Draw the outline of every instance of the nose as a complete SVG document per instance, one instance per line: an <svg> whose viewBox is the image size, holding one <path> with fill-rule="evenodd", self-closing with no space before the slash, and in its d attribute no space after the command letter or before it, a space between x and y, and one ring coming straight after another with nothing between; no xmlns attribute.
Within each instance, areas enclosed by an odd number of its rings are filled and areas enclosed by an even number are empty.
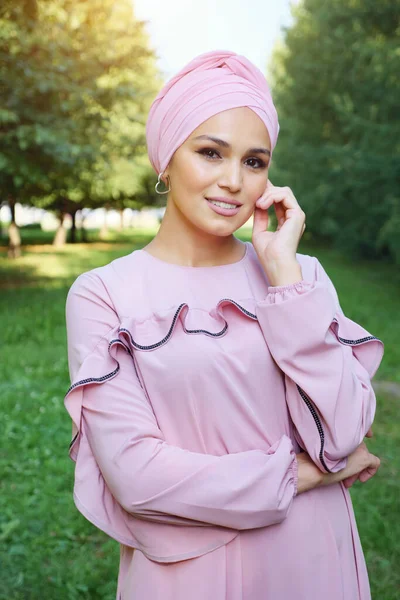
<svg viewBox="0 0 400 600"><path fill-rule="evenodd" d="M241 189L242 185L242 171L240 161L238 162L232 160L226 162L223 168L223 172L220 178L219 186L222 188L227 188L233 192Z"/></svg>

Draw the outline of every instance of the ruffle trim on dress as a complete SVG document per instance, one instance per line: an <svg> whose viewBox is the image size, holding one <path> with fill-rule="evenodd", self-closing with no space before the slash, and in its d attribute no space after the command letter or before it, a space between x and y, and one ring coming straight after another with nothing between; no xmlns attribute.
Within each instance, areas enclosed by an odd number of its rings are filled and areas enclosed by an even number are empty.
<svg viewBox="0 0 400 600"><path fill-rule="evenodd" d="M316 409L310 398L298 384L295 385L301 397L307 406L315 422L318 432L320 439L320 443L319 458L321 463L327 472L332 472L331 471L326 464L324 458L325 434L320 418Z"/></svg>
<svg viewBox="0 0 400 600"><path fill-rule="evenodd" d="M141 322L136 319L127 317L122 320L119 333L132 350L149 351L155 350L168 342L172 335L179 321L181 321L183 330L188 335L202 334L217 338L226 335L229 327L225 312L226 307L232 307L248 318L258 321L255 311L256 301L252 298L247 298L238 302L229 298L224 298L219 301L215 308L210 311L192 308L186 303L182 303L176 308L155 314Z"/></svg>
<svg viewBox="0 0 400 600"><path fill-rule="evenodd" d="M117 375L119 371L120 367L119 363L114 354L116 346L120 344L130 355L131 352L124 342L117 337L119 328L117 325L109 334L106 338L102 338L92 352L86 356L65 395L64 402L73 424L72 440L69 446L69 453L72 460L76 461L77 455L79 448L79 436L81 423L82 401L82 392L85 385L92 384L101 384Z"/></svg>
<svg viewBox="0 0 400 600"><path fill-rule="evenodd" d="M357 359L369 374L370 380L374 376L381 362L384 351L384 346L383 342L371 334L361 326L347 317L342 313L337 313L332 322L331 327L339 341L343 344L352 346L353 352ZM332 471L325 464L324 456L325 434L319 414L312 401L300 386L296 384L299 394L307 406L315 422L320 439L320 445L319 458L321 463L328 473Z"/></svg>
<svg viewBox="0 0 400 600"><path fill-rule="evenodd" d="M343 344L351 346L356 357L369 374L370 379L373 378L382 360L384 352L384 343L378 338L371 334L363 327L340 312L336 314L332 321L331 328L339 341Z"/></svg>
<svg viewBox="0 0 400 600"><path fill-rule="evenodd" d="M382 341L371 334L361 326L347 317L342 313L337 313L333 319L331 327L339 341L343 344L352 346L353 353L372 379L376 372L381 362L384 352L384 345ZM297 389L301 397L307 406L315 422L320 439L320 445L319 458L321 463L328 473L332 471L327 467L324 458L324 452L325 436L323 426L317 410L309 397L300 386L296 384Z"/></svg>

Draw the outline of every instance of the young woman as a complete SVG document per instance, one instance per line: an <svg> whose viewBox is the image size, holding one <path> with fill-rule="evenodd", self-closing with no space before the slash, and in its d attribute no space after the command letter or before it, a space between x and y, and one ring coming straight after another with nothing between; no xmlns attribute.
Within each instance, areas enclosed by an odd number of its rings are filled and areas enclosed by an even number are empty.
<svg viewBox="0 0 400 600"><path fill-rule="evenodd" d="M364 482L378 470L380 459L369 453L363 440L370 432L377 405L371 382L383 356L383 343L343 314L332 282L317 257L296 253L305 225L305 216L290 188L273 186L267 175L280 127L267 83L261 72L244 57L228 51L214 51L197 57L165 85L152 104L147 124L148 157L162 181L167 185L167 208L158 234L146 247L78 277L69 291L67 302L68 351L71 380L65 403L74 424L70 455L76 463L74 498L77 507L89 521L121 543L117 598L127 600L369 600L370 594L367 571L348 489L357 478ZM252 242L242 243L233 233L254 214ZM269 206L274 206L279 224L276 231L267 231Z"/></svg>

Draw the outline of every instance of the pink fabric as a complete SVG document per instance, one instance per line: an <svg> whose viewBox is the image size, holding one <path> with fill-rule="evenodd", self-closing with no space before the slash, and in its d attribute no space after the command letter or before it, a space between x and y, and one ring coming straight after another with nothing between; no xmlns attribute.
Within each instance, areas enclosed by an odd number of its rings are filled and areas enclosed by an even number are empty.
<svg viewBox="0 0 400 600"><path fill-rule="evenodd" d="M165 84L152 103L146 125L147 146L149 159L157 174L163 173L173 154L177 149L200 124L219 112L229 109L246 106L252 109L264 123L269 134L271 145L271 155L277 141L279 130L278 117L267 81L261 71L245 57L230 51L215 50L201 54L191 61Z"/></svg>
<svg viewBox="0 0 400 600"><path fill-rule="evenodd" d="M375 417L376 399L370 382L383 358L383 343L342 313L333 284L316 257L297 254L304 280L290 286L270 287L251 243L246 244L246 256L237 263L216 267L183 267L162 262L141 249L80 276L71 287L67 301L68 354L72 384L64 401L74 424L70 456L76 461L74 499L83 516L122 544L117 600L193 599L236 600L347 600L370 600L368 577L349 492L341 483L297 495L297 454L302 446L321 469L335 471L345 465L347 455L359 445Z"/></svg>

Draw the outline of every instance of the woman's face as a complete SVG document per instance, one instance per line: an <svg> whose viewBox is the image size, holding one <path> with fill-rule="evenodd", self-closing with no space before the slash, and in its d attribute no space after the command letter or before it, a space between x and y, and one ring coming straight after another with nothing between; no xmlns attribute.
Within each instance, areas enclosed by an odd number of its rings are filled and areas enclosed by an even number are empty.
<svg viewBox="0 0 400 600"><path fill-rule="evenodd" d="M267 130L261 119L249 107L239 107L218 113L200 125L175 152L163 176L169 175L171 191L168 196L168 203L172 202L184 218L194 226L209 234L225 236L230 235L247 221L254 211L256 202L266 188L271 145ZM227 216L218 214L208 200L218 198L237 201L241 205L234 210L226 208Z"/></svg>

